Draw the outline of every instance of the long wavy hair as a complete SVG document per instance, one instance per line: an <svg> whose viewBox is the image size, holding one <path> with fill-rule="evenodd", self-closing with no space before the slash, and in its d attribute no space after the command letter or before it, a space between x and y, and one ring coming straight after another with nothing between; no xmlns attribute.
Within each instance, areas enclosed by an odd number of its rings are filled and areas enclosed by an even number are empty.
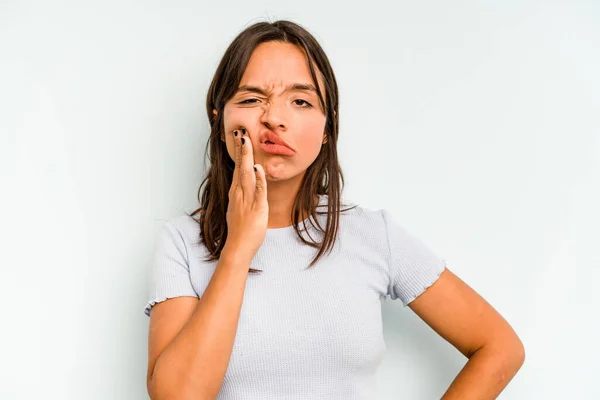
<svg viewBox="0 0 600 400"><path fill-rule="evenodd" d="M341 193L344 186L344 178L338 161L337 146L339 124L338 99L338 88L335 76L327 56L315 38L303 27L286 19L273 22L259 22L250 26L237 35L225 52L218 66L207 93L206 106L207 115L210 123L210 133L205 154L205 163L208 154L210 166L198 190L198 198L200 207L188 215L200 223L200 240L208 250L209 254L205 261L214 261L219 259L227 237L226 213L228 208L228 194L232 181L235 163L228 154L224 137L223 109L226 103L235 94L254 49L262 43L272 41L294 44L304 51L321 106L326 114L326 139L317 158L308 168L303 178L300 189L293 204L291 215L294 229L303 243L318 249L317 254L308 267L312 267L326 251L332 251L338 232L340 212L352 209L341 210ZM324 234L322 242L308 241L301 235L298 224L302 209L311 217L310 224ZM320 195L327 195L328 200L327 211L316 211ZM321 73L325 87L325 100L316 75L317 71ZM327 215L326 226L322 227L315 215ZM250 268L249 273L263 272L261 270ZM199 214L199 220L193 217ZM312 223L313 218L318 226ZM213 109L218 111L215 116Z"/></svg>

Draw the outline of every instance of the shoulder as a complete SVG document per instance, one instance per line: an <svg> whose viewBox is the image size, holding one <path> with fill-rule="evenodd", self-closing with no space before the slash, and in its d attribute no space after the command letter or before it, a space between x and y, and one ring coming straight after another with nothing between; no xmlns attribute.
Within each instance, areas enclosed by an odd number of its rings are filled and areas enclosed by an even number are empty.
<svg viewBox="0 0 600 400"><path fill-rule="evenodd" d="M385 243L387 237L386 224L384 218L385 209L367 207L367 206L355 204L341 206L340 213L340 230L353 237L357 237L362 241L370 243ZM346 211L342 210L349 209Z"/></svg>
<svg viewBox="0 0 600 400"><path fill-rule="evenodd" d="M405 225L387 208L372 208L360 205L346 212L340 212L340 224L343 230L352 232L355 237L357 235L367 240L388 242L389 240L404 241L413 236Z"/></svg>
<svg viewBox="0 0 600 400"><path fill-rule="evenodd" d="M186 245L195 243L198 241L200 233L200 227L199 222L187 214L181 214L160 220L162 224L162 230L168 232L171 236L175 236L177 240L181 239Z"/></svg>
<svg viewBox="0 0 600 400"><path fill-rule="evenodd" d="M340 219L344 221L348 225L355 227L359 227L365 230L371 231L374 230L380 230L385 227L384 215L385 209L379 209L371 208L353 203L342 205L340 212ZM347 211L342 211L347 209Z"/></svg>
<svg viewBox="0 0 600 400"><path fill-rule="evenodd" d="M195 237L200 230L200 226L198 221L192 217L187 214L182 214L170 218L166 221L170 224L182 234L182 235Z"/></svg>
<svg viewBox="0 0 600 400"><path fill-rule="evenodd" d="M179 244L182 250L188 254L189 260L192 264L196 260L202 260L210 254L202 242L200 235L200 223L194 217L184 213L163 220L163 231L166 230L170 238Z"/></svg>

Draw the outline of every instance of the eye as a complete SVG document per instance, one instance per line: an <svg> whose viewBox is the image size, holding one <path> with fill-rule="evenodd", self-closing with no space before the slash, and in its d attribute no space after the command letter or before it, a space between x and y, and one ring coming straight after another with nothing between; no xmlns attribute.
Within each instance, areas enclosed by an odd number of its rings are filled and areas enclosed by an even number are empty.
<svg viewBox="0 0 600 400"><path fill-rule="evenodd" d="M252 99L248 99L240 102L239 104L250 104L250 102L257 101L259 100L255 98L250 98Z"/></svg>
<svg viewBox="0 0 600 400"><path fill-rule="evenodd" d="M307 108L312 107L312 105L308 102L305 100L301 99L297 99L293 101L295 102L302 102L306 104L307 105L303 105L300 107ZM297 104L299 103L295 103Z"/></svg>

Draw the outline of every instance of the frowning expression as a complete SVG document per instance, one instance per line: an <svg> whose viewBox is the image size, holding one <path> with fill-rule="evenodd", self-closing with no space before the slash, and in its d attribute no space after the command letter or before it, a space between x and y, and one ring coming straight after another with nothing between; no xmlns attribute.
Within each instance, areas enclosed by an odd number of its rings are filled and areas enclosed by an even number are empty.
<svg viewBox="0 0 600 400"><path fill-rule="evenodd" d="M325 138L326 115L320 104L304 51L293 44L273 41L261 44L254 50L235 94L224 106L224 120L225 136L228 153L233 160L235 149L232 131L243 125L247 130L253 147L254 163L263 164L268 180L289 179L305 172L318 156ZM294 150L293 155L272 154L262 150L260 146L260 134L269 131L278 136ZM321 75L315 67L324 99L324 85Z"/></svg>

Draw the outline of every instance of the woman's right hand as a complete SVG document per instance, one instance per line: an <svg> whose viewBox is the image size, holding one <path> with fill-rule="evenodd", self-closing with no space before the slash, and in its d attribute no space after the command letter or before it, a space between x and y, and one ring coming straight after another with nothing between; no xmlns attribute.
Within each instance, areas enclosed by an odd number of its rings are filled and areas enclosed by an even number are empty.
<svg viewBox="0 0 600 400"><path fill-rule="evenodd" d="M248 132L243 126L233 131L233 135L235 147L235 165L232 182L229 192L229 199L226 217L228 232L226 242L222 251L237 258L250 262L262 244L266 235L269 212L267 197L267 185L263 167L259 164L254 165L253 148Z"/></svg>

